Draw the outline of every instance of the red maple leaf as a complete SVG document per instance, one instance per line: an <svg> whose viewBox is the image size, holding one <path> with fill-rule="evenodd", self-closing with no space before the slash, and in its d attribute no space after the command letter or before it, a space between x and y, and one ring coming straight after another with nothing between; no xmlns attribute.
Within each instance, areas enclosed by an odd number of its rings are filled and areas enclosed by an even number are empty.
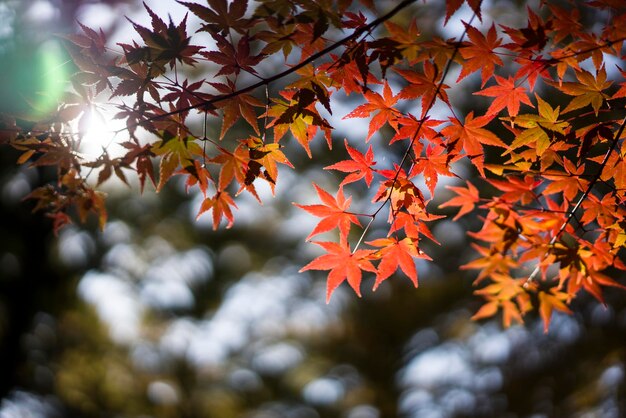
<svg viewBox="0 0 626 418"><path fill-rule="evenodd" d="M453 14L461 7L465 0L446 0L446 15L445 19L444 24L445 25ZM483 0L466 0L468 4L474 12L479 19L481 19L481 12L480 7Z"/></svg>
<svg viewBox="0 0 626 418"><path fill-rule="evenodd" d="M247 35L241 37L236 48L224 37L214 32L212 35L216 41L219 51L204 51L199 53L210 61L223 66L215 76L233 74L237 75L242 70L251 74L257 75L257 73L254 67L266 57L263 54L251 55L249 39Z"/></svg>
<svg viewBox="0 0 626 418"><path fill-rule="evenodd" d="M496 146L504 148L508 147L492 131L482 128L491 121L491 117L487 116L474 117L473 110L466 117L464 123L454 117L449 118L452 124L442 129L441 133L445 136L449 138L449 147L456 150L462 148L484 178L483 162L484 160L484 153L482 144Z"/></svg>
<svg viewBox="0 0 626 418"><path fill-rule="evenodd" d="M248 0L236 0L232 1L222 0L208 0L207 3L211 8L208 8L199 4L180 1L176 1L185 6L193 13L205 22L200 30L212 33L218 32L224 34L228 34L231 29L243 34L249 26L249 19L244 17L248 4Z"/></svg>
<svg viewBox="0 0 626 418"><path fill-rule="evenodd" d="M435 188L438 182L438 175L440 174L446 176L456 176L449 170L450 156L445 152L447 148L437 145L433 146L429 144L425 150L425 157L419 157L415 159L415 163L410 172L409 176L412 177L420 173L423 174L426 184L432 196L434 196Z"/></svg>
<svg viewBox="0 0 626 418"><path fill-rule="evenodd" d="M394 71L406 79L410 84L404 87L397 96L402 99L415 99L421 96L421 118L424 118L434 103L436 95L447 104L450 105L449 99L445 90L449 88L449 85L439 83L442 73L438 71L434 64L427 60L424 64L424 72L422 73L415 71L398 69Z"/></svg>
<svg viewBox="0 0 626 418"><path fill-rule="evenodd" d="M341 183L340 186L364 179L368 187L372 184L374 170L372 167L377 163L373 160L374 156L372 149L372 146L370 145L365 155L360 152L356 149L349 146L347 139L344 141L346 149L352 160L344 160L324 168L350 173Z"/></svg>
<svg viewBox="0 0 626 418"><path fill-rule="evenodd" d="M515 116L519 113L520 103L526 104L532 107L535 107L530 101L525 91L524 87L515 85L515 81L511 76L506 79L496 75L495 78L497 85L491 86L473 94L485 96L496 97L489 107L486 114L489 115L495 115L501 110L506 107L510 116Z"/></svg>
<svg viewBox="0 0 626 418"><path fill-rule="evenodd" d="M504 193L498 198L506 202L512 203L521 202L524 206L538 199L538 195L533 191L542 184L542 181L537 179L533 175L528 175L521 178L514 176L508 176L505 180L487 179L488 182L502 192Z"/></svg>
<svg viewBox="0 0 626 418"><path fill-rule="evenodd" d="M302 268L300 272L308 270L330 270L327 281L327 287L326 302L328 303L333 291L346 279L357 295L361 297L360 286L363 270L375 273L377 270L368 258L373 252L373 250L359 250L352 252L346 242L341 244L332 242L313 242L326 250L327 254L321 255Z"/></svg>
<svg viewBox="0 0 626 418"><path fill-rule="evenodd" d="M397 119L401 113L394 107L400 96L394 96L387 82L385 81L382 96L374 91L368 90L364 91L364 96L369 102L359 106L343 118L362 118L369 117L372 112L379 111L370 121L368 133L366 140L367 143L372 135L380 129L387 122L395 129L397 129Z"/></svg>
<svg viewBox="0 0 626 418"><path fill-rule="evenodd" d="M307 238L307 240L318 234L329 231L335 228L339 228L342 242L347 240L351 223L361 226L356 214L346 212L351 203L351 197L346 199L343 192L343 186L339 188L336 200L332 195L313 183L319 197L323 204L305 205L294 203L294 205L310 213L315 216L323 218L317 225Z"/></svg>
<svg viewBox="0 0 626 418"><path fill-rule="evenodd" d="M466 60L458 77L457 81L461 80L473 72L481 70L482 87L493 74L495 70L495 65L503 66L503 62L499 56L493 51L501 45L502 40L497 37L497 33L494 25L492 25L488 32L486 37L477 29L465 23L466 30L470 40L466 45L459 49L460 54Z"/></svg>

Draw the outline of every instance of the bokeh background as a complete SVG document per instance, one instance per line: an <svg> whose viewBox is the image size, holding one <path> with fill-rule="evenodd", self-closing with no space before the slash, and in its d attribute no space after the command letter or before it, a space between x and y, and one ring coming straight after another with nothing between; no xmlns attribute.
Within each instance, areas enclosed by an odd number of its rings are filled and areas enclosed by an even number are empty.
<svg viewBox="0 0 626 418"><path fill-rule="evenodd" d="M0 147L0 418L42 417L294 417L382 418L387 417L626 417L626 294L608 288L605 307L585 295L575 302L575 315L556 314L547 335L538 317L528 316L525 325L502 329L499 318L475 323L469 319L481 303L472 293L472 274L458 268L473 257L464 232L480 228L479 220L467 218L456 223L445 220L433 225L434 234L443 245L423 243L433 262L419 262L420 287L415 290L406 278L391 278L374 293L366 289L374 283L364 282L362 300L343 285L326 305L324 274L298 274L297 270L317 254L314 246L304 242L315 221L290 202L312 203L311 181L335 187L340 180L321 168L342 155L340 146L330 153L319 147L310 161L295 148L286 149L299 171L282 170L275 198L262 189L263 207L242 194L234 228L212 231L209 216L194 219L202 197L187 193L177 181L157 195L149 188L143 195L114 183L108 184L110 221L102 233L93 224L68 226L56 238L46 217L31 213L32 203L21 200L32 188L51 180L53 172L16 166L17 153L5 145ZM147 25L147 15L137 0L0 0L0 113L16 114L24 125L54 109L74 68L57 37L78 30L76 20L92 27L101 27L114 42L134 37L124 15ZM443 1L411 10L428 32L442 32ZM178 22L185 12L171 0L146 2L163 18L169 13ZM523 18L524 3L501 1L491 4L497 14ZM461 107L486 105L460 96L453 100ZM357 189L349 189L357 202L370 200ZM352 120L343 133L365 129ZM210 126L210 133L218 134L220 126ZM392 4L380 1L381 11Z"/></svg>

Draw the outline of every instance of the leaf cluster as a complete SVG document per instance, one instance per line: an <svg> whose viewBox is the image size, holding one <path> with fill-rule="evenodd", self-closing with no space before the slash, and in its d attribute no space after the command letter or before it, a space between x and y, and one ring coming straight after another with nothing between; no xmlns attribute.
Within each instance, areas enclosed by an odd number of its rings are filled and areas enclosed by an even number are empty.
<svg viewBox="0 0 626 418"><path fill-rule="evenodd" d="M40 133L12 131L4 140L24 152L18 162L57 166L59 184L34 191L30 196L53 217L57 228L70 221L68 210L73 204L83 220L90 211L107 220L102 195L86 182L90 172L98 172L97 186L115 176L125 182L129 172L137 175L143 188L148 178L158 191L175 175L184 176L188 188L197 188L204 197L198 216L211 211L214 228L235 223L236 196L245 191L259 200L257 182L267 182L274 192L281 165L294 168L282 146L292 137L312 159L311 142L321 137L332 147L337 94L361 99L343 119L368 119L367 136L343 139L347 158L325 167L344 176L334 193L315 185L320 204L296 205L320 220L308 238L338 230L338 241L315 241L325 252L302 269L329 271L327 298L345 280L359 296L363 273L375 275L374 289L398 270L418 286L416 259L430 259L420 248L424 237L436 242L428 223L451 214L445 208L460 208L452 220L474 213L482 218L482 229L470 233L478 257L462 268L478 270L477 292L486 301L474 317L484 319L502 310L504 325L522 321L527 312L537 309L548 329L553 309L570 313L569 305L583 289L603 302L603 287L625 287L609 276L626 267L622 260L626 238L626 168L624 142L626 81L624 69L609 62L624 59L626 8L618 2L571 2L564 6L543 3L528 12L519 28L488 21L480 1L466 0L474 15L454 38L421 35L417 19L403 21L397 16L427 5L405 0L379 15L370 1L261 0L252 5L246 0L208 0L206 4L178 1L202 22L199 31L209 34L212 45L195 45L185 17L180 23L166 22L145 5L152 22L149 28L131 22L139 39L118 44L121 55L112 54L103 33L81 25L83 33L66 38L79 72L73 77L73 90ZM119 103L116 118L126 121L123 156L111 158L105 149L97 160L87 161L79 154L80 134L69 130L96 109L95 98L108 90L111 99L128 98L128 103ZM369 213L352 213L344 188L376 188ZM457 83L465 93L483 97L488 106L459 114ZM461 185L441 187L441 176L455 177L460 164L470 164L478 174ZM373 150L394 144L404 147L402 158L384 165ZM387 235L372 238L370 228L380 213L386 214ZM571 16L607 15L602 24L586 27ZM452 21L463 0L447 0L444 21ZM190 116L194 111L204 120L204 135L194 135ZM220 135L208 139L205 125L221 120ZM184 70L193 67L207 77L197 80L183 79ZM562 109L553 99L557 96L568 102ZM239 122L250 134L232 128ZM139 137L139 131L152 135L148 141ZM434 119L433 106L443 109Z"/></svg>

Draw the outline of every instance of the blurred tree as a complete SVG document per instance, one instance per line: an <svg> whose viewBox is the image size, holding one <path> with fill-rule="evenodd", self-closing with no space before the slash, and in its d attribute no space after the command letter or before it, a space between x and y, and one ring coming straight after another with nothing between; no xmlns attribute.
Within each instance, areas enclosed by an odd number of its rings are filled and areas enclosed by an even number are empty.
<svg viewBox="0 0 626 418"><path fill-rule="evenodd" d="M39 312L56 314L75 303L75 281L67 278L77 273L60 266L51 253L55 241L49 221L29 215L35 205L20 202L30 190L53 181L56 173L51 169L24 170L13 165L20 153L3 147L0 157L0 188L2 195L0 210L0 362L0 396L4 397L10 390L20 387L25 389L49 391L52 383L42 369L40 378L34 379L34 371L27 366L29 352L37 349L25 337L25 333L34 326ZM2 62L0 90L0 113L17 116L19 125L25 129L31 129L37 120L55 109L67 85L72 66L60 43L52 40L53 35L76 31L74 21L80 8L89 4L104 3L112 5L121 4L125 0L107 1L69 1L59 2L2 0L0 4L0 21L4 22L0 35L0 58ZM3 126L6 121L4 117L0 122ZM46 30L33 30L35 26Z"/></svg>

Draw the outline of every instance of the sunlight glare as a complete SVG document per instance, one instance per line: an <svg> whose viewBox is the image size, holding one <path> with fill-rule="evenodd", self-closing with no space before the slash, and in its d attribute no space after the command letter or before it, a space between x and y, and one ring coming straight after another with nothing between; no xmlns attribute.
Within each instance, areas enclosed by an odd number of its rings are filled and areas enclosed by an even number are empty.
<svg viewBox="0 0 626 418"><path fill-rule="evenodd" d="M116 136L115 132L124 126L123 121L113 119L111 115L106 112L101 111L93 112L86 116L86 120L81 123L84 129L81 129L84 133L81 143L81 152L90 157L98 157L105 148L111 157L117 156L123 149L119 144L121 137Z"/></svg>

